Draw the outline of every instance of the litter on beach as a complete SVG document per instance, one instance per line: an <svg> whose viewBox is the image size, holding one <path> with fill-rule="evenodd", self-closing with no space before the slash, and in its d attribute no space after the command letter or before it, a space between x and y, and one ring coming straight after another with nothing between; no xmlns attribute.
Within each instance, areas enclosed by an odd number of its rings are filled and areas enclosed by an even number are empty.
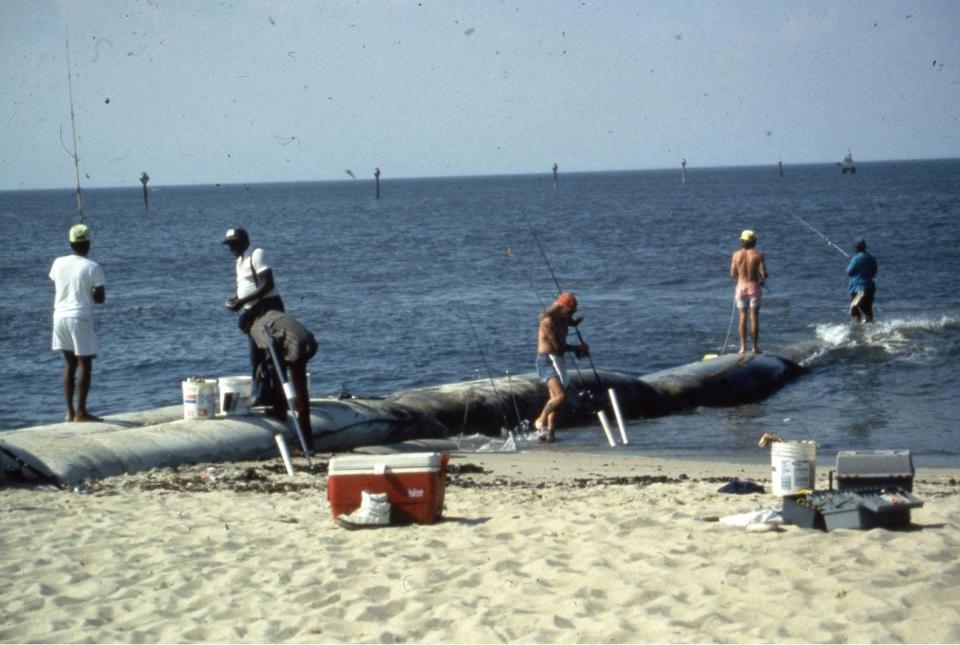
<svg viewBox="0 0 960 645"><path fill-rule="evenodd" d="M780 511L773 508L765 508L765 509L720 517L719 522L725 525L747 527L754 524L782 524L784 520Z"/></svg>

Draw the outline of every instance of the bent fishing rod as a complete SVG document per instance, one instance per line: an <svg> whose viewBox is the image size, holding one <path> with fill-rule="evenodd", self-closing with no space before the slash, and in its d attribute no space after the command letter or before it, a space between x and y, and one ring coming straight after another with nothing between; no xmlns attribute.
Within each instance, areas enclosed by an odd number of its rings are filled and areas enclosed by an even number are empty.
<svg viewBox="0 0 960 645"><path fill-rule="evenodd" d="M560 284L554 272L544 249L535 231L531 228L531 232L551 276L557 289L558 294L562 292ZM597 381L602 387L603 383L595 366L589 351L585 354ZM573 326L581 345L586 345L585 341L581 332L580 332L578 324L574 324Z"/></svg>
<svg viewBox="0 0 960 645"><path fill-rule="evenodd" d="M69 95L72 136L73 152L72 153L63 145L61 128L61 144L74 161L76 177L76 200L80 218L80 223L84 224L84 210L82 194L80 183L79 158L77 148L77 140L75 122L75 115L72 84L72 74L70 62L69 43L68 37L65 33L65 41L67 64L68 91Z"/></svg>

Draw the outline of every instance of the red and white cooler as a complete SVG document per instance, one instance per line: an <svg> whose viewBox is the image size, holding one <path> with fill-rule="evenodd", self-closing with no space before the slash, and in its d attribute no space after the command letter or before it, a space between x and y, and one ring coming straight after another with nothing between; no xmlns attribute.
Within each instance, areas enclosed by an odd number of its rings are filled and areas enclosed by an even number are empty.
<svg viewBox="0 0 960 645"><path fill-rule="evenodd" d="M360 507L362 490L374 494L386 492L391 506L391 523L432 523L442 514L445 489L446 469L449 458L449 453L404 453L385 455L342 456L332 458L328 465L327 493L333 516L350 513Z"/></svg>

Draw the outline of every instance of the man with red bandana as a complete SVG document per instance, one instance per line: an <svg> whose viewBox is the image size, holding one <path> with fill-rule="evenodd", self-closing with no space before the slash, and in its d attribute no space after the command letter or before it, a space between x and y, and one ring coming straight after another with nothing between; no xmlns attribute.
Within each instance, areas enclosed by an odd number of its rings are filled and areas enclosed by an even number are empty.
<svg viewBox="0 0 960 645"><path fill-rule="evenodd" d="M538 334L536 367L539 379L547 385L549 397L542 411L533 424L541 441L554 442L555 438L556 413L565 401L567 379L564 361L564 354L569 351L574 351L579 358L585 356L590 352L587 344L571 345L566 342L570 325L578 325L583 318L574 316L577 309L577 301L573 293L563 291L550 307L541 313Z"/></svg>

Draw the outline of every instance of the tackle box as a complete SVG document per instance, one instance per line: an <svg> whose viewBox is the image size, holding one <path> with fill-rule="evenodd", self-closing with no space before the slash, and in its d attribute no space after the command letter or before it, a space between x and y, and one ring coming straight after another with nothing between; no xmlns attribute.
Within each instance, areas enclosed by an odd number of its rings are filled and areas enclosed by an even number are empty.
<svg viewBox="0 0 960 645"><path fill-rule="evenodd" d="M784 497L782 514L785 522L805 528L813 528L830 531L840 528L855 528L864 529L905 525L910 523L910 509L923 507L923 502L909 491L897 486L824 491L801 495Z"/></svg>
<svg viewBox="0 0 960 645"><path fill-rule="evenodd" d="M862 451L839 451L836 458L835 479L839 490L896 486L912 493L915 471L910 450L864 450Z"/></svg>
<svg viewBox="0 0 960 645"><path fill-rule="evenodd" d="M442 513L445 490L447 464L449 459L449 453L404 453L384 455L339 456L331 459L328 466L327 493L333 516L350 513L360 507L362 490L373 494L386 493L391 504L391 523L433 523Z"/></svg>

